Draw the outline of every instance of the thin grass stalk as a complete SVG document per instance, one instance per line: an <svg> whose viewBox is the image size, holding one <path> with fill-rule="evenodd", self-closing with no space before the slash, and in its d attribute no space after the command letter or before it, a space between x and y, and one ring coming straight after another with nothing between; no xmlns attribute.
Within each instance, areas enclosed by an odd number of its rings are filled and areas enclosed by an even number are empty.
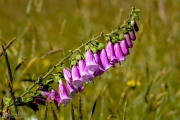
<svg viewBox="0 0 180 120"><path fill-rule="evenodd" d="M6 50L12 45L12 44L16 39L17 38L13 38L4 48L4 49L1 53L0 51L0 58L3 54L5 49Z"/></svg>
<svg viewBox="0 0 180 120"><path fill-rule="evenodd" d="M74 109L72 102L71 103L71 112L72 120L75 120Z"/></svg>
<svg viewBox="0 0 180 120"><path fill-rule="evenodd" d="M78 107L79 120L82 120L83 119L82 106L81 98L81 94L79 92L78 97L78 104L79 102Z"/></svg>
<svg viewBox="0 0 180 120"><path fill-rule="evenodd" d="M14 103L15 110L18 116L18 110L15 100L15 96L14 95L12 83L13 82L13 78L10 65L6 51L4 47L2 46L3 51L4 53L6 64L8 69L8 73L9 77L7 77L6 81L7 79L7 83L9 90L9 91L13 100L13 105Z"/></svg>
<svg viewBox="0 0 180 120"><path fill-rule="evenodd" d="M47 120L47 114L49 106L48 101L46 101L46 107L44 115L44 120Z"/></svg>
<svg viewBox="0 0 180 120"><path fill-rule="evenodd" d="M90 119L91 120L94 113L96 107L97 99L96 99L93 106Z"/></svg>
<svg viewBox="0 0 180 120"><path fill-rule="evenodd" d="M58 120L58 118L55 112L55 111L52 106L52 103L50 103L50 105L52 112L54 120Z"/></svg>
<svg viewBox="0 0 180 120"><path fill-rule="evenodd" d="M102 96L101 103L101 107L100 120L103 120L104 114L104 96Z"/></svg>
<svg viewBox="0 0 180 120"><path fill-rule="evenodd" d="M123 115L123 120L126 120L126 115L127 103L127 99L125 102Z"/></svg>

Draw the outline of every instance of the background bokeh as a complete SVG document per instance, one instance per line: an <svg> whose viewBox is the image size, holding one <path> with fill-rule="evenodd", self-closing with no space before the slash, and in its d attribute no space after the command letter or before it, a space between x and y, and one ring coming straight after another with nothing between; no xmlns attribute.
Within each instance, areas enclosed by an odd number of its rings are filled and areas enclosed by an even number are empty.
<svg viewBox="0 0 180 120"><path fill-rule="evenodd" d="M21 68L13 75L14 79L13 88L14 86L15 96L21 95L31 83L21 81L24 79L30 79L37 80L38 77L45 74L50 66L55 64L63 58L63 52L59 52L42 59L41 58L44 54L51 50L64 49L67 55L69 50L73 50L82 44L82 40L86 41L98 35L102 32L107 33L115 29L127 19L132 6L134 6L140 9L140 20L137 22L140 30L137 34L137 40L133 42L134 47L130 49L130 54L123 63L122 66L118 65L116 67L109 70L109 74L105 73L100 77L96 78L93 84L85 84L85 90L81 93L82 101L82 107L83 119L90 119L92 109L95 101L97 100L95 111L92 120L102 120L106 119L112 115L116 117L111 119L122 119L125 114L124 110L126 109L126 120L177 120L180 116L180 51L180 19L179 10L180 0L173 1L169 0L96 0L55 0L51 1L45 0L0 0L0 43L5 46L10 40L16 37L16 41L11 45L7 52L12 70L15 68L20 61L26 58L25 62ZM10 96L6 84L7 69L4 57L0 56L0 99ZM26 107L20 107L19 110L26 119L32 119L36 117L43 120L45 107L40 105L40 111L34 112ZM71 119L71 105L69 104L65 107L61 106L59 111L55 110L59 119L66 120ZM72 102L74 106L76 119L78 118L78 95L75 95ZM52 114L49 108L48 115L48 119L53 119ZM53 86L58 90L58 85L54 83ZM14 107L11 107L11 112L14 113ZM69 67L68 60L65 65ZM139 83L134 85L133 82ZM127 103L125 108L125 103Z"/></svg>

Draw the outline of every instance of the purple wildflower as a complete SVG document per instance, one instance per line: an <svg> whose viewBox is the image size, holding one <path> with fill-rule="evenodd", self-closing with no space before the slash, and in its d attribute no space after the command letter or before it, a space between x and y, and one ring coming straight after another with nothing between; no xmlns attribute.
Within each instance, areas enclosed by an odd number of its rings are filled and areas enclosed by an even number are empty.
<svg viewBox="0 0 180 120"><path fill-rule="evenodd" d="M59 80L59 90L60 96L63 106L67 106L65 105L71 101L71 99L68 95L68 94L67 90L65 86L62 82L63 81Z"/></svg>
<svg viewBox="0 0 180 120"><path fill-rule="evenodd" d="M132 48L133 47L133 43L132 43L130 35L127 33L125 34L124 35L124 36L126 40L128 47L128 48Z"/></svg>
<svg viewBox="0 0 180 120"><path fill-rule="evenodd" d="M92 74L89 73L87 69L84 68L86 68L86 64L84 60L79 60L79 70L81 78L82 81L87 83L93 80L93 78L94 78Z"/></svg>
<svg viewBox="0 0 180 120"><path fill-rule="evenodd" d="M41 84L40 86L40 90L44 91L48 91L49 86L47 85L45 85Z"/></svg>
<svg viewBox="0 0 180 120"><path fill-rule="evenodd" d="M26 106L34 110L35 111L39 110L37 103L33 101L31 101L27 103Z"/></svg>
<svg viewBox="0 0 180 120"><path fill-rule="evenodd" d="M87 50L86 55L86 60L85 58L86 64L86 69L92 74L99 69L98 64L95 62L93 54L91 50Z"/></svg>
<svg viewBox="0 0 180 120"><path fill-rule="evenodd" d="M43 92L42 90L41 95L47 97L49 102L53 101L55 97L55 96L48 92L44 91Z"/></svg>
<svg viewBox="0 0 180 120"><path fill-rule="evenodd" d="M98 76L102 75L104 72L105 71L102 65L102 63L100 57L100 51L98 51L98 52L94 54L94 57L96 62L99 66L99 68L94 74L95 77Z"/></svg>
<svg viewBox="0 0 180 120"><path fill-rule="evenodd" d="M125 55L123 54L121 49L120 44L119 42L115 43L114 48L114 49L116 57L121 64L121 60L122 62L125 58Z"/></svg>
<svg viewBox="0 0 180 120"><path fill-rule="evenodd" d="M51 93L54 97L54 102L56 106L59 106L62 101L61 100L60 95L54 88L53 90L52 88Z"/></svg>
<svg viewBox="0 0 180 120"><path fill-rule="evenodd" d="M41 104L39 105L44 105L45 107L46 99L41 97L36 97L35 99L36 103Z"/></svg>
<svg viewBox="0 0 180 120"><path fill-rule="evenodd" d="M67 89L71 97L75 96L74 95L77 91L77 89L72 85L68 82L66 80L66 83Z"/></svg>
<svg viewBox="0 0 180 120"><path fill-rule="evenodd" d="M118 62L118 61L115 55L114 50L114 44L113 46L112 42L108 42L106 49L107 54L110 61L110 64L114 65L114 64Z"/></svg>
<svg viewBox="0 0 180 120"><path fill-rule="evenodd" d="M113 66L113 65L109 63L108 57L105 49L102 49L100 54L100 58L104 69L106 70Z"/></svg>
<svg viewBox="0 0 180 120"><path fill-rule="evenodd" d="M129 51L127 43L125 39L120 41L119 41L121 49L124 55L128 55L129 53Z"/></svg>
<svg viewBox="0 0 180 120"><path fill-rule="evenodd" d="M133 26L135 31L138 32L139 30L138 26L135 20L132 20L131 22L131 26Z"/></svg>
<svg viewBox="0 0 180 120"><path fill-rule="evenodd" d="M70 83L72 83L72 76L71 72L68 68L64 68L63 71L65 80L69 82Z"/></svg>
<svg viewBox="0 0 180 120"><path fill-rule="evenodd" d="M136 38L136 36L134 31L133 29L130 33L131 40L135 40Z"/></svg>
<svg viewBox="0 0 180 120"><path fill-rule="evenodd" d="M77 89L82 86L83 86L83 82L81 81L81 77L79 71L78 66L74 65L72 68L72 76L73 82L72 83L76 89Z"/></svg>

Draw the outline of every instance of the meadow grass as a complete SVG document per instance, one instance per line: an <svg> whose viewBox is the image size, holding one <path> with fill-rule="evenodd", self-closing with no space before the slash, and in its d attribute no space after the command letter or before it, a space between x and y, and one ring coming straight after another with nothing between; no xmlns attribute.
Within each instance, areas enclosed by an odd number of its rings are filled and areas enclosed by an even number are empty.
<svg viewBox="0 0 180 120"><path fill-rule="evenodd" d="M13 75L13 88L16 96L20 96L32 82L22 81L28 79L37 80L38 77L45 74L50 66L54 65L64 57L63 52L58 52L41 59L42 56L51 50L56 50L63 49L67 55L69 50L72 50L81 45L82 39L84 42L98 35L102 32L107 33L121 25L127 17L132 5L140 9L140 20L137 22L140 30L137 34L137 40L133 42L133 48L130 49L130 54L122 64L110 69L108 74L104 74L100 77L96 78L93 84L85 84L85 90L80 94L76 94L71 103L64 107L61 105L58 111L53 104L48 106L47 119L53 119L52 107L60 120L68 120L72 118L72 111L74 114L74 118L78 119L82 117L83 119L100 120L112 119L141 120L176 120L180 118L180 59L180 23L179 8L180 0L173 1L169 0L130 0L126 1L120 0L88 0L60 1L56 0L52 1L44 0L0 0L0 42L4 47L11 39L16 38L15 42L6 50L12 71L23 60L22 66ZM0 80L0 100L4 97L9 97L10 95L6 81L6 76L8 76L8 70L6 66L6 62L3 55L0 58L0 71L1 75ZM33 115L40 119L44 119L45 106L39 106L41 110L34 112L26 107L19 107L18 110L26 119L32 119ZM16 114L14 107L12 105L11 110L12 114ZM66 61L64 65L68 66L70 62ZM57 89L58 85L54 83L53 87ZM4 50L0 49L0 52ZM71 107L73 105L73 111Z"/></svg>

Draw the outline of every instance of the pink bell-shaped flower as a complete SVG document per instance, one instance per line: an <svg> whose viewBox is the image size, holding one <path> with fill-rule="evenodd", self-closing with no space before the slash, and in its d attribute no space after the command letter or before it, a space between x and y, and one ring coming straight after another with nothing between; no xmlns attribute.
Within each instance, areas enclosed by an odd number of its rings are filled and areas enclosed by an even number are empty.
<svg viewBox="0 0 180 120"><path fill-rule="evenodd" d="M118 62L118 61L115 55L114 50L114 44L113 46L112 42L108 42L106 49L107 55L110 61L110 64L114 65L114 64Z"/></svg>
<svg viewBox="0 0 180 120"><path fill-rule="evenodd" d="M98 66L99 65L95 62L93 54L91 50L87 50L86 55L85 62L86 60L86 69L92 74L99 69Z"/></svg>
<svg viewBox="0 0 180 120"><path fill-rule="evenodd" d="M94 74L95 77L98 76L102 75L104 72L105 71L102 65L102 63L100 57L100 51L98 51L98 52L94 54L94 57L96 62L99 66L99 68Z"/></svg>
<svg viewBox="0 0 180 120"><path fill-rule="evenodd" d="M128 46L128 48L132 48L133 47L133 43L132 43L130 35L127 33L125 34L124 35L124 36Z"/></svg>
<svg viewBox="0 0 180 120"><path fill-rule="evenodd" d="M79 70L81 78L82 81L88 83L88 82L93 80L94 76L88 72L88 70L86 68L86 64L84 60L82 59L83 60L79 60Z"/></svg>
<svg viewBox="0 0 180 120"><path fill-rule="evenodd" d="M65 80L69 82L70 83L72 83L72 76L71 72L68 68L64 68L63 71L64 76Z"/></svg>
<svg viewBox="0 0 180 120"><path fill-rule="evenodd" d="M114 65L110 64L110 62L109 62L107 54L105 49L102 49L100 54L100 58L104 69L106 70L113 66Z"/></svg>
<svg viewBox="0 0 180 120"><path fill-rule="evenodd" d="M55 97L49 92L45 91L42 91L41 94L43 96L47 97L47 98L49 102L53 101Z"/></svg>
<svg viewBox="0 0 180 120"><path fill-rule="evenodd" d="M78 66L74 65L72 68L72 75L73 83L72 81L73 86L77 89L82 86L83 86L83 80L82 82L81 77L79 71Z"/></svg>
<svg viewBox="0 0 180 120"><path fill-rule="evenodd" d="M67 90L65 86L62 82L63 81L59 80L59 90L60 96L63 106L67 106L65 105L71 101L71 99L68 95L68 94Z"/></svg>
<svg viewBox="0 0 180 120"><path fill-rule="evenodd" d="M130 53L128 47L126 40L125 39L120 41L119 41L121 49L124 55L128 55Z"/></svg>
<svg viewBox="0 0 180 120"><path fill-rule="evenodd" d="M53 90L52 88L51 93L54 97L54 102L56 106L59 106L62 101L61 100L60 95L54 88Z"/></svg>
<svg viewBox="0 0 180 120"><path fill-rule="evenodd" d="M131 40L136 40L136 36L134 30L133 30L128 34L130 34Z"/></svg>
<svg viewBox="0 0 180 120"><path fill-rule="evenodd" d="M68 92L70 96L70 97L74 97L74 95L77 91L77 89L72 85L68 82L66 80L66 84Z"/></svg>
<svg viewBox="0 0 180 120"><path fill-rule="evenodd" d="M41 105L45 105L46 103L46 99L41 97L37 97L33 100L37 101L35 102Z"/></svg>
<svg viewBox="0 0 180 120"><path fill-rule="evenodd" d="M114 44L114 47L115 55L119 62L121 63L121 60L122 62L125 58L125 55L123 53L121 49L120 44L119 42L118 42Z"/></svg>

